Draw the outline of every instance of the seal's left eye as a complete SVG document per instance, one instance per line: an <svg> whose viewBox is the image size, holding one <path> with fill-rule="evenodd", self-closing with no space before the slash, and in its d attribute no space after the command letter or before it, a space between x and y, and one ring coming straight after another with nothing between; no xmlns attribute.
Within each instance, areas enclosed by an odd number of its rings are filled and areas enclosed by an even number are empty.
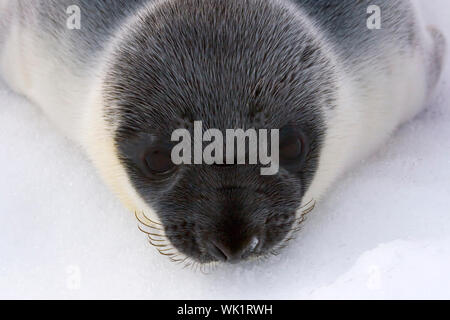
<svg viewBox="0 0 450 320"><path fill-rule="evenodd" d="M300 129L294 126L284 126L280 131L280 143L279 147L280 163L281 165L290 171L296 171L300 170L303 164L307 150L308 145L307 145L305 137Z"/></svg>
<svg viewBox="0 0 450 320"><path fill-rule="evenodd" d="M303 144L303 143L300 136L293 135L291 136L286 137L281 141L280 148L280 156L282 160L288 161L295 160L302 156Z"/></svg>
<svg viewBox="0 0 450 320"><path fill-rule="evenodd" d="M175 166L171 159L171 148L164 146L157 146L149 149L145 155L144 161L149 173L152 175L164 175L171 172Z"/></svg>

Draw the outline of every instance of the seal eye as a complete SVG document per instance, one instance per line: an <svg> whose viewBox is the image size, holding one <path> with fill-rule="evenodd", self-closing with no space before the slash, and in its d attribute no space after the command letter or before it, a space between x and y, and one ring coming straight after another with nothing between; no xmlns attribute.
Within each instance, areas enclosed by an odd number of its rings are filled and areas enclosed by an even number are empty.
<svg viewBox="0 0 450 320"><path fill-rule="evenodd" d="M300 170L302 165L304 161L305 156L307 147L305 138L301 131L297 128L292 126L285 126L280 131L280 144L279 148L280 162L281 165L290 171L296 171Z"/></svg>
<svg viewBox="0 0 450 320"><path fill-rule="evenodd" d="M302 154L302 142L298 137L292 136L290 136L282 140L280 147L280 157L284 160L294 160L301 156Z"/></svg>
<svg viewBox="0 0 450 320"><path fill-rule="evenodd" d="M166 146L157 146L150 148L147 152L144 157L144 162L148 172L152 176L164 176L172 172L175 166L171 159L171 149Z"/></svg>

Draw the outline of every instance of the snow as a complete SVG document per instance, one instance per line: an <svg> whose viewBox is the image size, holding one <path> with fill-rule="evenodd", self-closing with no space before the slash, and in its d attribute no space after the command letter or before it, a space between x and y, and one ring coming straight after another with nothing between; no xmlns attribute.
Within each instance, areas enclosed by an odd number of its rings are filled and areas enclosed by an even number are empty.
<svg viewBox="0 0 450 320"><path fill-rule="evenodd" d="M222 266L209 274L182 268L161 256L146 242L145 237L137 228L136 220L107 189L81 151L55 129L36 107L0 84L0 298L113 298L246 299L395 298L450 298L450 174L450 63L446 70L436 97L427 110L413 121L403 126L381 150L346 174L310 215L297 239L278 256L265 261L249 262L240 265ZM444 30L450 40L450 5L447 0L423 1L426 19Z"/></svg>

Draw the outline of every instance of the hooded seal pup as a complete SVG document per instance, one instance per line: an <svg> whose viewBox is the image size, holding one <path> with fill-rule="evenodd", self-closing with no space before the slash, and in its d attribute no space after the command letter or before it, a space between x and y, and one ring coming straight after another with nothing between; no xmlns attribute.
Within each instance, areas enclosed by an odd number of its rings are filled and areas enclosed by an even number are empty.
<svg viewBox="0 0 450 320"><path fill-rule="evenodd" d="M149 239L160 251L175 261L189 260L204 263L219 261L235 262L274 252L290 239L308 203L320 198L341 173L385 142L397 126L416 115L423 107L438 79L444 57L444 39L438 31L424 25L411 2L406 0L226 0L129 0L125 1L83 0L1 0L0 66L3 76L11 87L35 103L69 136L82 145L104 179L148 228ZM279 172L274 175L260 175L260 165L224 165L219 162L213 164L175 165L171 157L171 134L180 127L191 131L194 121L201 121L204 127L222 130L240 128L279 129ZM373 5L379 12L379 28L371 28L368 23ZM79 28L70 28L70 20L79 18Z"/></svg>

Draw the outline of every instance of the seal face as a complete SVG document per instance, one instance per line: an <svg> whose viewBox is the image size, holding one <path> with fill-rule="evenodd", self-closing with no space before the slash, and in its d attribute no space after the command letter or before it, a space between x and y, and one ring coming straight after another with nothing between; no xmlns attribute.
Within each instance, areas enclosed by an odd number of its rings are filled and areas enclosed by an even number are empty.
<svg viewBox="0 0 450 320"><path fill-rule="evenodd" d="M308 28L286 8L269 1L201 1L167 1L140 19L139 30L132 30L119 45L106 77L104 91L107 121L115 128L114 137L121 162L127 171L133 186L150 207L155 210L164 227L165 234L176 249L200 262L223 260L233 262L253 256L266 255L287 237L295 221L303 196L315 173L325 130L323 106L334 109L334 74L330 62L324 54L318 41L308 33ZM262 176L258 165L174 165L170 163L171 134L175 129L184 128L192 131L194 121L202 121L204 128L231 129L280 129L280 169L278 175Z"/></svg>

